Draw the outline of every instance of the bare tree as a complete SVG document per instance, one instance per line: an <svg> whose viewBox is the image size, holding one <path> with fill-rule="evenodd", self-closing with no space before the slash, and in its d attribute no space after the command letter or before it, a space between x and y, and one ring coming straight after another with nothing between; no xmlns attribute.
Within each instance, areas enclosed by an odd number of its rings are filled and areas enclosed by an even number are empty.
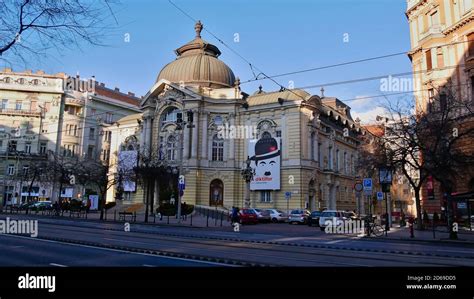
<svg viewBox="0 0 474 299"><path fill-rule="evenodd" d="M426 179L430 176L434 177L440 184L445 192L447 199L447 223L451 238L457 237L453 229L453 212L451 206L451 193L453 189L452 182L461 179L464 172L474 165L474 152L466 150L464 145L474 138L474 126L472 122L473 115L470 104L455 94L448 84L438 91L439 99L428 107L428 111L417 109L412 102L400 101L394 104L388 103L385 108L388 115L384 122L385 132L377 148L378 153L383 153L382 160L396 169L406 177L414 191L417 210L418 228L422 230L421 212L421 189Z"/></svg>
<svg viewBox="0 0 474 299"><path fill-rule="evenodd" d="M95 1L77 0L9 0L0 2L0 57L7 53L11 57L15 57L24 62L29 55L41 55L50 49L60 50L66 48L75 49L83 42L95 45L102 45L102 39L107 31L114 27L108 21L115 18L112 7L116 4L114 0L99 0Z"/></svg>

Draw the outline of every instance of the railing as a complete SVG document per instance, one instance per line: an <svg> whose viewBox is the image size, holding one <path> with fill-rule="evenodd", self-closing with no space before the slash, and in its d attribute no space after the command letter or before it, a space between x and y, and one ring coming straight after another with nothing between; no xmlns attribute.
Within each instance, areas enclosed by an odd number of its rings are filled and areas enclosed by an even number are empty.
<svg viewBox="0 0 474 299"><path fill-rule="evenodd" d="M23 110L9 109L0 109L0 114L18 115L37 116L41 116L41 112L39 111L34 110L32 111Z"/></svg>

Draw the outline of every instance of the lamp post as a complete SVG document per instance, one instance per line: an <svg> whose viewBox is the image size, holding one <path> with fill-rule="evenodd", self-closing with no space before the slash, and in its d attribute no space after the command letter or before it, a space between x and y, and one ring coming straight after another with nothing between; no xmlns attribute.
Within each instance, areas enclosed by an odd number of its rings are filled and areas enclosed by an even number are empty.
<svg viewBox="0 0 474 299"><path fill-rule="evenodd" d="M391 218L389 214L389 209L388 194L386 194L390 192L390 186L392 183L392 171L391 167L387 166L380 166L379 169L379 181L382 186L382 191L384 195L386 204L386 219L385 228L386 234L387 236L387 231L391 230L390 229L391 223Z"/></svg>
<svg viewBox="0 0 474 299"><path fill-rule="evenodd" d="M250 157L247 157L246 161L244 163L243 167L241 171L241 174L246 183L246 189L244 201L244 206L246 207L250 207L250 182L252 181L255 174L255 170L250 166L251 162Z"/></svg>

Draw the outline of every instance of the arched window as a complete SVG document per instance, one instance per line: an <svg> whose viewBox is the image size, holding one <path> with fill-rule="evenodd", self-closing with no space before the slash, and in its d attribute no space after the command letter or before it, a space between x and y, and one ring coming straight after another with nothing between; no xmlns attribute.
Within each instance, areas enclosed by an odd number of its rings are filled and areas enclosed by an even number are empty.
<svg viewBox="0 0 474 299"><path fill-rule="evenodd" d="M160 125L163 126L169 123L174 123L177 121L178 117L178 113L181 113L179 109L175 107L170 107L162 113Z"/></svg>
<svg viewBox="0 0 474 299"><path fill-rule="evenodd" d="M310 156L311 160L315 160L315 133L313 133L315 132L311 133L310 142Z"/></svg>
<svg viewBox="0 0 474 299"><path fill-rule="evenodd" d="M215 135L213 138L212 147L212 161L223 161L224 144L224 140Z"/></svg>
<svg viewBox="0 0 474 299"><path fill-rule="evenodd" d="M173 136L169 136L167 140L166 149L166 153L167 159L171 161L175 161L177 157L177 153L176 138Z"/></svg>
<svg viewBox="0 0 474 299"><path fill-rule="evenodd" d="M210 192L209 205L212 206L222 206L223 204L223 197L224 185L222 181L218 179L215 179L211 182L210 187Z"/></svg>

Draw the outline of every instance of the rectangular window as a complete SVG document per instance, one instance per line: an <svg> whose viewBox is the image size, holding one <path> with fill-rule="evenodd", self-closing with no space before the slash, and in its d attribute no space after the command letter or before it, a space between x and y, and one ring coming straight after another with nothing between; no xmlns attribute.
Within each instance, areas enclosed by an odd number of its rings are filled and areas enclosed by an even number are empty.
<svg viewBox="0 0 474 299"><path fill-rule="evenodd" d="M425 57L427 69L428 71L432 70L432 60L431 49L430 49L425 52Z"/></svg>
<svg viewBox="0 0 474 299"><path fill-rule="evenodd" d="M29 166L25 166L27 165L23 166L22 173L25 177L27 174L28 176Z"/></svg>
<svg viewBox="0 0 474 299"><path fill-rule="evenodd" d="M441 47L438 47L437 50L437 68L443 68L444 66L444 59L443 52Z"/></svg>
<svg viewBox="0 0 474 299"><path fill-rule="evenodd" d="M95 140L95 128L90 128L89 133L89 140Z"/></svg>
<svg viewBox="0 0 474 299"><path fill-rule="evenodd" d="M22 101L16 101L15 110L22 110Z"/></svg>
<svg viewBox="0 0 474 299"><path fill-rule="evenodd" d="M474 32L467 35L468 45L468 55L470 56L474 56Z"/></svg>
<svg viewBox="0 0 474 299"><path fill-rule="evenodd" d="M90 159L92 159L94 155L94 146L89 145L88 147L87 156Z"/></svg>
<svg viewBox="0 0 474 299"><path fill-rule="evenodd" d="M328 152L328 169L332 170L333 168L333 152L332 154L333 148L330 146L329 145Z"/></svg>
<svg viewBox="0 0 474 299"><path fill-rule="evenodd" d="M15 140L11 140L13 141L10 141L9 147L9 151L17 151L17 141Z"/></svg>
<svg viewBox="0 0 474 299"><path fill-rule="evenodd" d="M47 147L47 143L45 142L41 142L40 145L40 154L46 154Z"/></svg>
<svg viewBox="0 0 474 299"><path fill-rule="evenodd" d="M25 145L25 152L27 153L31 153L31 142L26 142Z"/></svg>
<svg viewBox="0 0 474 299"><path fill-rule="evenodd" d="M271 197L271 191L261 191L260 195L261 202L268 202L266 203L272 202Z"/></svg>
<svg viewBox="0 0 474 299"><path fill-rule="evenodd" d="M10 175L14 175L15 168L13 164L9 164L11 165L8 165L7 174Z"/></svg>
<svg viewBox="0 0 474 299"><path fill-rule="evenodd" d="M4 110L8 108L8 99L2 99L1 109Z"/></svg>
<svg viewBox="0 0 474 299"><path fill-rule="evenodd" d="M276 132L276 137L281 137L281 132L282 131L278 130Z"/></svg>
<svg viewBox="0 0 474 299"><path fill-rule="evenodd" d="M439 25L439 14L437 10L430 14L430 16L431 26L435 26Z"/></svg>
<svg viewBox="0 0 474 299"><path fill-rule="evenodd" d="M347 163L347 154L345 151L343 154L343 165L344 173L347 174L348 174Z"/></svg>
<svg viewBox="0 0 474 299"><path fill-rule="evenodd" d="M435 94L434 89L429 89L428 92L428 99L427 108L428 112L433 112L433 106Z"/></svg>
<svg viewBox="0 0 474 299"><path fill-rule="evenodd" d="M107 113L106 114L106 118L105 122L109 124L111 124L113 121L113 114L109 112Z"/></svg>
<svg viewBox="0 0 474 299"><path fill-rule="evenodd" d="M318 149L317 147L318 155L318 165L321 169L322 163L322 158L321 145L323 144L319 143L318 144Z"/></svg>

